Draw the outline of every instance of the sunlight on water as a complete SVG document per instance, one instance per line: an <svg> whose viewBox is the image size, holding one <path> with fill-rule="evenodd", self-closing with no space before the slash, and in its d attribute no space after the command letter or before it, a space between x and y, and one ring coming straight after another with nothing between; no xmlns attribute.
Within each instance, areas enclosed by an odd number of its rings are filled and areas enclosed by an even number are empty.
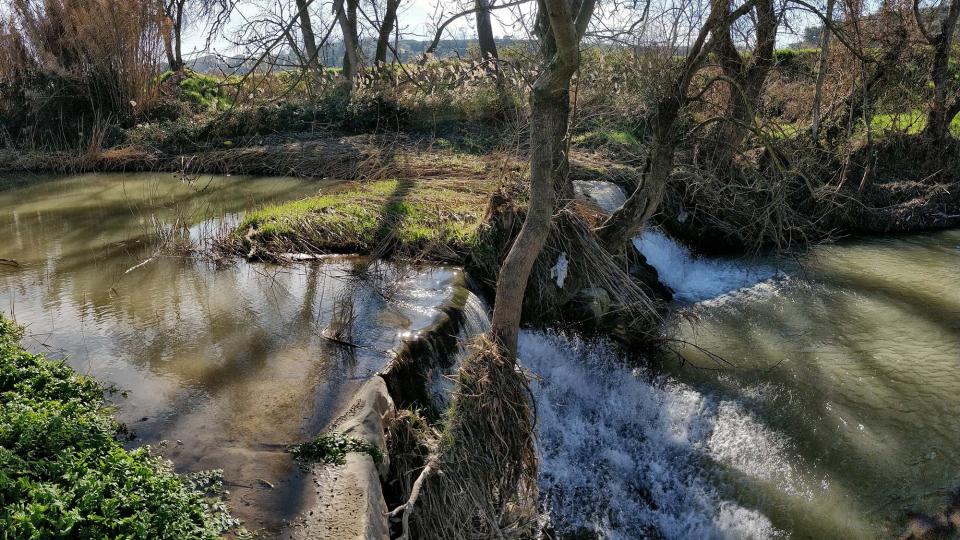
<svg viewBox="0 0 960 540"><path fill-rule="evenodd" d="M896 536L909 512L935 513L946 501L947 493L960 485L960 320L960 232L946 232L884 239L873 239L816 248L790 271L790 279L767 282L692 306L678 336L723 357L734 365L717 373L683 367L668 359L669 373L698 390L739 403L761 427L783 436L782 447L794 449L772 464L767 445L751 451L752 437L726 441L751 456L748 460L726 460L724 480L740 503L760 509L777 526L804 538L872 538ZM680 352L696 365L712 365L700 350L684 346ZM766 470L779 470L781 479L772 481Z"/></svg>
<svg viewBox="0 0 960 540"><path fill-rule="evenodd" d="M158 450L181 470L223 468L228 486L232 511L252 530L277 527L301 508L303 493L314 489L286 451L286 447L318 432L364 380L383 367L403 333L420 331L433 321L439 305L451 297L462 282L460 270L372 265L354 258L300 264L284 268L240 262L218 264L180 254L156 255L157 229L179 222L189 226L189 237L199 243L237 220L248 206L314 194L324 185L285 178L205 177L195 185L183 183L169 175L131 175L86 175L53 179L8 179L0 184L0 235L7 242L0 247L0 258L17 260L20 267L0 266L0 309L27 327L26 345L35 351L66 357L71 366L125 391L127 397L113 395L119 418L137 435L133 444L165 445ZM355 318L344 323L355 349L336 348L321 336L345 305Z"/></svg>

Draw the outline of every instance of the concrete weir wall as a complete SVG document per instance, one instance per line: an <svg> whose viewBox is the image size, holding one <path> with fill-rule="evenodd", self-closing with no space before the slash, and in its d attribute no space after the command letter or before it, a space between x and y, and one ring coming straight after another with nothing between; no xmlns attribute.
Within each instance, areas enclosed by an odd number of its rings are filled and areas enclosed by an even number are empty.
<svg viewBox="0 0 960 540"><path fill-rule="evenodd" d="M389 457L384 433L395 412L395 407L383 378L377 374L361 387L343 413L329 426L328 431L335 431L374 444L385 457L379 467L369 454L349 452L343 465L317 464L312 467L312 480L316 498L307 514L293 526L289 536L295 539L389 539L387 512L380 481L389 473Z"/></svg>
<svg viewBox="0 0 960 540"><path fill-rule="evenodd" d="M315 497L300 519L290 527L284 537L303 540L389 539L389 524L382 486L390 477L390 459L385 435L396 414L397 407L415 406L436 411L436 404L431 403L430 389L431 377L437 369L451 368L464 349L463 344L478 329L471 328L464 311L470 292L463 286L462 292L442 307L436 321L426 330L401 344L394 357L383 370L364 383L324 432L336 432L371 443L379 449L384 458L380 464L375 463L372 457L364 453L350 452L344 465L318 464L312 465L311 489Z"/></svg>

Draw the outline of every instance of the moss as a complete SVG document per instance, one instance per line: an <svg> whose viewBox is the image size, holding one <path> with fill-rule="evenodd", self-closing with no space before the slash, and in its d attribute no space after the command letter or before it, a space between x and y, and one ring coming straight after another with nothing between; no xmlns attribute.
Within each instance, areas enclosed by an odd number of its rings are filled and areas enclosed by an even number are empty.
<svg viewBox="0 0 960 540"><path fill-rule="evenodd" d="M354 437L349 437L337 432L333 432L321 435L310 441L291 447L290 451L298 459L306 461L341 465L345 463L346 455L352 452L363 453L371 456L375 463L380 463L384 460L381 450L371 443Z"/></svg>
<svg viewBox="0 0 960 540"><path fill-rule="evenodd" d="M430 180L390 180L349 184L335 192L265 208L249 213L235 234L269 252L286 251L293 249L338 253L371 251L389 242L388 249L408 254L438 248L447 255L439 258L460 260L475 246L488 195L494 186L492 181L475 179L442 181Z"/></svg>

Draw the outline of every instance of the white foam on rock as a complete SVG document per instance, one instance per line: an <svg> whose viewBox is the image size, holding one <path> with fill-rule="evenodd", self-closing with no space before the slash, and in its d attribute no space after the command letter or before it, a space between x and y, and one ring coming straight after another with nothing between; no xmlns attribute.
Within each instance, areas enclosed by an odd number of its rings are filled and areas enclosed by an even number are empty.
<svg viewBox="0 0 960 540"><path fill-rule="evenodd" d="M701 463L714 461L765 479L780 478L785 449L783 437L767 429L738 404L704 395L689 387L666 378L651 379L645 371L624 367L614 349L606 342L589 342L552 333L523 331L519 340L520 363L537 375L532 385L538 416L537 434L540 458L540 487L543 504L551 512L553 529L562 534L587 529L612 540L649 537L722 539L771 538L784 537L762 513L721 498Z"/></svg>
<svg viewBox="0 0 960 540"><path fill-rule="evenodd" d="M672 289L677 300L688 302L698 302L717 297L726 293L754 285L778 276L777 268L766 265L753 265L734 260L703 258L694 256L689 249L675 241L658 229L648 229L632 241L635 247L658 272L660 281Z"/></svg>

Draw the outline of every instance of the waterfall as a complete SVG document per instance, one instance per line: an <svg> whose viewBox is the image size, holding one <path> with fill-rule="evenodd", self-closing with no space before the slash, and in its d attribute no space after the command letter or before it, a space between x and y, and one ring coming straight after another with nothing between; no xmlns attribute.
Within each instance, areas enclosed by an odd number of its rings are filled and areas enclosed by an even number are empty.
<svg viewBox="0 0 960 540"><path fill-rule="evenodd" d="M462 361L470 351L469 344L475 337L488 331L491 325L488 308L485 302L472 292L468 292L467 297L463 305L463 323L457 335L458 346L453 356L452 363L449 368L436 368L430 375L430 389L432 404L439 410L444 410L450 405L450 393L454 387L453 379Z"/></svg>
<svg viewBox="0 0 960 540"><path fill-rule="evenodd" d="M649 229L633 240L635 247L659 273L660 281L672 289L676 299L685 302L699 302L773 278L779 273L775 268L764 265L751 265L724 259L709 259L696 257L686 248L657 229ZM575 181L574 186L578 196L593 201L605 212L612 213L626 201L626 196L621 188L614 183L603 181Z"/></svg>
<svg viewBox="0 0 960 540"><path fill-rule="evenodd" d="M729 292L751 286L778 276L777 268L766 265L753 265L734 260L701 258L693 255L690 250L669 237L658 229L648 229L632 241L635 247L658 272L660 281L672 289L677 300L688 302L697 302L713 298Z"/></svg>
<svg viewBox="0 0 960 540"><path fill-rule="evenodd" d="M536 374L532 387L538 415L537 436L540 460L539 484L543 506L550 514L550 526L561 535L590 531L605 539L655 538L767 538L783 536L764 515L721 497L700 463L713 460L735 468L743 462L771 474L782 469L783 444L778 434L771 433L736 404L705 396L689 387L666 378L652 378L643 370L624 367L612 346L603 342L589 342L552 333L523 331L518 349L522 365Z"/></svg>

